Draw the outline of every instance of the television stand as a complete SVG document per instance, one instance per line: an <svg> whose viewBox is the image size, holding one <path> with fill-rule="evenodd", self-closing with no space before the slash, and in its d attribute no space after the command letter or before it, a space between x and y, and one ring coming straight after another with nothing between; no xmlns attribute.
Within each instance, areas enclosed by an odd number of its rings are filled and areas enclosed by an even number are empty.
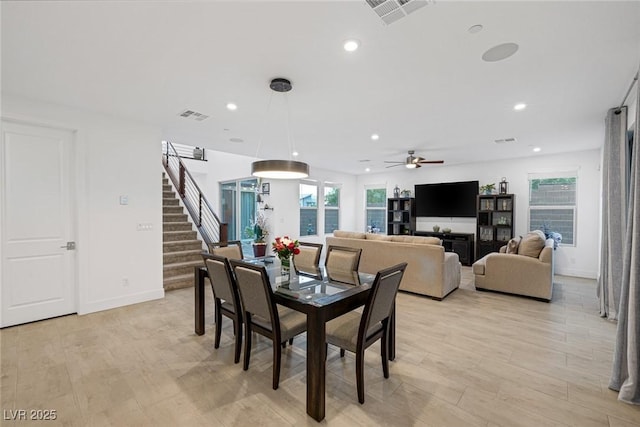
<svg viewBox="0 0 640 427"><path fill-rule="evenodd" d="M472 233L448 233L421 231L416 231L413 235L422 236L436 237L442 240L445 251L457 253L462 264L470 267L474 261L474 241L475 235Z"/></svg>

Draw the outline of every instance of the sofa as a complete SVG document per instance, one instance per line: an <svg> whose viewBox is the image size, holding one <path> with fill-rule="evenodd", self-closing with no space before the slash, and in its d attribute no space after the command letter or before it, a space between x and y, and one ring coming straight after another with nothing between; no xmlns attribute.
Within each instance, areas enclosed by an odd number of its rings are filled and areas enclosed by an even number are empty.
<svg viewBox="0 0 640 427"><path fill-rule="evenodd" d="M441 300L459 286L461 278L461 265L457 254L452 252L445 252L440 239L433 237L409 236L393 236L337 230L331 236L327 236L326 245L343 246L362 249L359 271L374 274L380 270L407 261L407 267L400 286L400 290L428 296L437 300Z"/></svg>
<svg viewBox="0 0 640 427"><path fill-rule="evenodd" d="M500 248L499 253L491 253L474 263L472 267L476 289L483 290L495 291L529 297L549 302L552 298L553 288L554 262L554 242L552 238L546 239L544 234L540 231L535 231L520 239L513 239L506 245Z"/></svg>

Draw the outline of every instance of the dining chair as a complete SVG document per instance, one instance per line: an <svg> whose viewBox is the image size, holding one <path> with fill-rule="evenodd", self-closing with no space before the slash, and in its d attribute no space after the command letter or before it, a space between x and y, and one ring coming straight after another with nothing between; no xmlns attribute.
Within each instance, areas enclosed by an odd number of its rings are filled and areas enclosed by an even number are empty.
<svg viewBox="0 0 640 427"><path fill-rule="evenodd" d="M273 297L273 293L265 267L236 260L229 260L236 276L243 313L243 320L245 329L244 360L243 369L248 371L250 359L253 331L272 340L273 354L273 375L272 386L274 390L278 388L280 375L282 346L296 335L306 331L306 315L288 308L276 304Z"/></svg>
<svg viewBox="0 0 640 427"><path fill-rule="evenodd" d="M329 269L343 271L356 271L358 270L362 249L360 248L355 248L329 245L327 249L327 253L325 261L325 266Z"/></svg>
<svg viewBox="0 0 640 427"><path fill-rule="evenodd" d="M217 242L211 243L208 245L209 249L209 253L222 256L230 259L243 260L242 242L238 240L233 240L235 241Z"/></svg>
<svg viewBox="0 0 640 427"><path fill-rule="evenodd" d="M384 378L389 378L389 356L388 351L389 343L390 321L395 305L395 298L406 267L408 263L402 263L378 272L372 285L362 314L352 311L329 321L326 325L326 343L340 347L340 356L344 357L345 349L356 354L356 378L358 398L360 404L364 403L364 351L380 338L381 355Z"/></svg>
<svg viewBox="0 0 640 427"><path fill-rule="evenodd" d="M222 315L230 318L233 322L235 341L234 363L238 363L240 359L242 339L242 313L237 285L232 269L227 258L223 256L203 253L202 255L206 266L214 297L215 334L214 347L219 348L222 326Z"/></svg>
<svg viewBox="0 0 640 427"><path fill-rule="evenodd" d="M293 256L294 268L296 272L303 272L312 273L317 270L323 246L323 244L306 242L299 242L299 253Z"/></svg>

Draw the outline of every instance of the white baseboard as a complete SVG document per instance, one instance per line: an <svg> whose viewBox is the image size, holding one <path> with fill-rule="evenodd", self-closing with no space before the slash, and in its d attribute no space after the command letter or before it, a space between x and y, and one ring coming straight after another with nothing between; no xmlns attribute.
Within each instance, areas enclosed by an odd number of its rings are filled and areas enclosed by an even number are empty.
<svg viewBox="0 0 640 427"><path fill-rule="evenodd" d="M591 279L597 279L597 272L593 271L587 271L583 270L571 269L561 268L563 269L556 268L554 272L555 274L560 275L576 277Z"/></svg>
<svg viewBox="0 0 640 427"><path fill-rule="evenodd" d="M148 291L121 296L115 298L89 302L81 303L78 309L78 314L81 315L116 308L139 303L164 298L165 294L164 289L157 289L159 290Z"/></svg>

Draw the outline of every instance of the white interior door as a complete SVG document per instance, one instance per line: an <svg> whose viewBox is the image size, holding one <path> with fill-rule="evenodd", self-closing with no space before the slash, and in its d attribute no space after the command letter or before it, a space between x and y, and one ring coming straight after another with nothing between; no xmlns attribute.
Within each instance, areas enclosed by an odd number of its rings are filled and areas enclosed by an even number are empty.
<svg viewBox="0 0 640 427"><path fill-rule="evenodd" d="M75 253L73 249L67 250L67 243L74 240L73 196L71 181L73 136L71 132L50 128L3 121L1 145L2 153L2 258L1 327L9 326L76 312Z"/></svg>

